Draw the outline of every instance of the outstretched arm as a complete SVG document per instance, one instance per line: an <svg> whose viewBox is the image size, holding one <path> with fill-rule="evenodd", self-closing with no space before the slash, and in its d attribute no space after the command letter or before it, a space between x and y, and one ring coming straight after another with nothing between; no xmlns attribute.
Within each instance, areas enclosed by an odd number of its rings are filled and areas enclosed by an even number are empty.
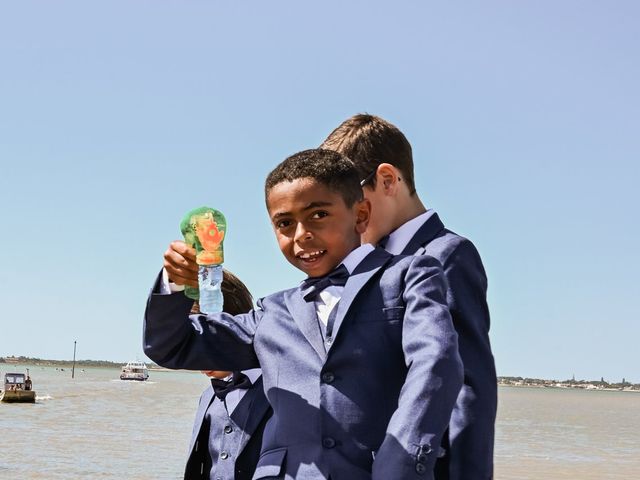
<svg viewBox="0 0 640 480"><path fill-rule="evenodd" d="M403 350L408 371L399 399L398 406L388 425L385 439L379 450L373 465L373 479L400 478L431 479L441 440L449 422L450 416L463 380L462 365L458 351L457 338L446 303L446 284L440 263L430 256L414 257L406 275L404 299L406 305L402 333Z"/></svg>
<svg viewBox="0 0 640 480"><path fill-rule="evenodd" d="M205 315L201 314L189 315L193 302L181 293L165 294L158 293L161 279L159 275L153 290L149 296L145 313L143 339L143 347L146 355L158 364L168 368L198 370L243 370L258 367L259 364L253 348L253 336L262 314L262 310L254 310L246 314L234 316L224 313Z"/></svg>

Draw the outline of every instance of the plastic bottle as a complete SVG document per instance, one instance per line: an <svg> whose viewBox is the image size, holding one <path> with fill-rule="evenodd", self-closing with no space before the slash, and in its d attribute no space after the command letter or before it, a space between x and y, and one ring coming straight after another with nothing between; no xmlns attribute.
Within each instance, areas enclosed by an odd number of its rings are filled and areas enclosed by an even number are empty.
<svg viewBox="0 0 640 480"><path fill-rule="evenodd" d="M199 266L198 274L199 286L199 303L200 311L204 313L214 313L222 311L224 302L221 286L223 279L223 270L222 265L216 265L212 266Z"/></svg>

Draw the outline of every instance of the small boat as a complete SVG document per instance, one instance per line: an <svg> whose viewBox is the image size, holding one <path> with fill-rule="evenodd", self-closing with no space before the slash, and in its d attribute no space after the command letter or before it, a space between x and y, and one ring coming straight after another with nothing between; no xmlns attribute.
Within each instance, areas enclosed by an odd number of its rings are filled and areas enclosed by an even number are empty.
<svg viewBox="0 0 640 480"><path fill-rule="evenodd" d="M123 366L121 371L120 378L122 380L127 380L144 381L149 378L148 369L145 363L141 362L129 362L124 366Z"/></svg>
<svg viewBox="0 0 640 480"><path fill-rule="evenodd" d="M0 395L0 401L7 403L35 403L36 393L32 387L32 382L28 373L26 375L22 373L6 373L4 380L4 389Z"/></svg>

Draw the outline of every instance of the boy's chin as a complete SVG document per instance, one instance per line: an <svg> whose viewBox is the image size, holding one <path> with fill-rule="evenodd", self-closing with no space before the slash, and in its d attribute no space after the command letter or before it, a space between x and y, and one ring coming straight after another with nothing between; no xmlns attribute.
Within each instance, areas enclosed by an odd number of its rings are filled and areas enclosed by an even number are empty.
<svg viewBox="0 0 640 480"><path fill-rule="evenodd" d="M333 270L338 264L332 265L332 259L325 257L316 260L312 262L305 261L301 259L297 258L292 262L294 266L303 272L309 277L316 277L323 276L327 274Z"/></svg>

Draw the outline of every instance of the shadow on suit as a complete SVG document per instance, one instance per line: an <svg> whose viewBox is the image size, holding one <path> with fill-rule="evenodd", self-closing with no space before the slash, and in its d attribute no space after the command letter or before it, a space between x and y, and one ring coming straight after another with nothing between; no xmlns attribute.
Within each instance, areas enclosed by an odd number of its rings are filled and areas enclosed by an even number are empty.
<svg viewBox="0 0 640 480"><path fill-rule="evenodd" d="M306 449L296 449L295 455L290 455L286 446L275 448L262 452L254 478L262 480L267 479L304 478L304 473L311 468L318 468L322 477L334 480L371 480L371 465L381 445L365 446L358 444L349 445L353 440L352 435L339 422L326 412L311 405L298 394L277 388L271 388L267 394L271 397L276 397L292 411L302 428L314 428L307 423L308 419L319 418L323 425L321 430L332 435L324 435ZM412 455L391 435L387 434L384 438L384 447L389 455L398 460L392 469L387 469L385 464L373 464L375 477L392 480L401 478L396 467L400 463L405 464L407 468L425 474L427 467L417 459L419 453ZM363 462L360 471L356 472L350 459L340 453L351 450L362 450L363 447L370 452L370 457ZM319 455L331 458L319 463L333 466L331 475L317 466ZM264 435L270 435L272 438L264 438L269 443L279 436L277 423ZM341 464L345 465L344 471L350 472L345 476L340 476ZM426 479L432 478L429 473L422 477Z"/></svg>

